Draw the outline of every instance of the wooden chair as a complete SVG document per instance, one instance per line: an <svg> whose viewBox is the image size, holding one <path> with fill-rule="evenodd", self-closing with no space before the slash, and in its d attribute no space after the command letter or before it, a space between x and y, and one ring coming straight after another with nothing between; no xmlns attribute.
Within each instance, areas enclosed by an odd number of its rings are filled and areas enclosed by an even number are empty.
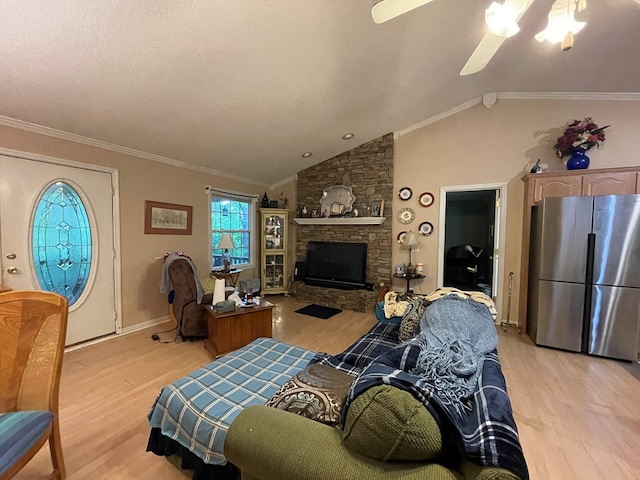
<svg viewBox="0 0 640 480"><path fill-rule="evenodd" d="M53 466L52 479L62 479L66 477L59 430L58 395L67 325L68 303L64 297L50 292L30 291L16 291L0 294L0 480L10 479L23 468L48 440Z"/></svg>

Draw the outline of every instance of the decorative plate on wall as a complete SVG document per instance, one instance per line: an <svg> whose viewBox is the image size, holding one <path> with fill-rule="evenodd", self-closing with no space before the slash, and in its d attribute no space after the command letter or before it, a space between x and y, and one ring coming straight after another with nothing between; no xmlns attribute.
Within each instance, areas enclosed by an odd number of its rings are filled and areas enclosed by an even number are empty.
<svg viewBox="0 0 640 480"><path fill-rule="evenodd" d="M425 221L420 224L419 229L419 233L426 236L431 234L433 231L433 225L429 222Z"/></svg>
<svg viewBox="0 0 640 480"><path fill-rule="evenodd" d="M419 200L420 204L425 207L429 206L433 203L434 199L434 195L429 192L425 192L420 195Z"/></svg>
<svg viewBox="0 0 640 480"><path fill-rule="evenodd" d="M400 222L404 224L406 224L410 223L414 220L415 216L415 213L413 209L409 208L402 208L398 213L397 217Z"/></svg>
<svg viewBox="0 0 640 480"><path fill-rule="evenodd" d="M397 242L400 244L404 244L404 243L406 239L407 232L405 231L403 231L399 233L397 237Z"/></svg>
<svg viewBox="0 0 640 480"><path fill-rule="evenodd" d="M404 187L399 190L398 194L400 199L404 201L409 200L412 196L412 190L408 187Z"/></svg>

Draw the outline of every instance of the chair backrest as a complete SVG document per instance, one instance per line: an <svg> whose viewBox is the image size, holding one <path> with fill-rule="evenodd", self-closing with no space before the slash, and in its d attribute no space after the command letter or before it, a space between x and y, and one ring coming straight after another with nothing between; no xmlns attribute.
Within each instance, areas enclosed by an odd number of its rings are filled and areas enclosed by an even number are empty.
<svg viewBox="0 0 640 480"><path fill-rule="evenodd" d="M201 303L198 303L198 288L196 284L196 280L197 272L187 260L180 258L172 261L167 268L167 273L171 280L172 287L174 292L171 309L178 326L179 333L184 337L198 337L207 336L207 312L203 304L210 304L212 300L212 294L205 295L201 299Z"/></svg>
<svg viewBox="0 0 640 480"><path fill-rule="evenodd" d="M50 410L56 412L58 405L58 394L67 326L68 306L67 299L55 293L36 291L14 291L0 294L0 412L8 412L20 410Z"/></svg>
<svg viewBox="0 0 640 480"><path fill-rule="evenodd" d="M197 298L197 290L194 276L198 273L193 271L191 265L187 260L179 258L180 259L173 260L168 267L168 274L171 279L172 285L176 296L180 296L184 303L191 301Z"/></svg>

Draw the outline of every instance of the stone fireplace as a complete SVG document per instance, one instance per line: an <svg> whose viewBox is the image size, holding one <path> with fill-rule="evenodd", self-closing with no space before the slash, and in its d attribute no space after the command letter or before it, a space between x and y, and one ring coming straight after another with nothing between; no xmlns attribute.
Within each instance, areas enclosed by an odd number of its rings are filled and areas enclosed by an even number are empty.
<svg viewBox="0 0 640 480"><path fill-rule="evenodd" d="M373 311L380 283L389 285L392 272L391 263L393 179L393 134L387 134L298 173L297 194L299 208L306 207L309 212L320 207L319 201L325 188L336 185L344 185L352 188L355 199L353 207L358 210L360 216L368 216L372 202L384 200L384 210L383 214L386 219L382 224L361 224L297 225L296 261L306 261L307 242L311 240L341 242L364 242L368 244L367 253L367 282L373 283L373 290L346 290L298 284L295 290L298 298L311 303L362 312Z"/></svg>

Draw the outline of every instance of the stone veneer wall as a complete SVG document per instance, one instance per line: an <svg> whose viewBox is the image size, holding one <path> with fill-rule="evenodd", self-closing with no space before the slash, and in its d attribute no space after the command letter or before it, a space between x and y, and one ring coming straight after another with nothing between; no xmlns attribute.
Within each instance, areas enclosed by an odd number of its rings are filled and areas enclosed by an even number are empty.
<svg viewBox="0 0 640 480"><path fill-rule="evenodd" d="M314 208L320 209L319 201L325 188L335 185L351 186L355 199L353 207L358 210L360 216L367 216L367 209L373 201L385 200L383 216L388 217L382 225L297 225L296 261L306 261L306 245L309 240L345 242L363 242L368 243L366 281L374 284L374 291L360 290L344 290L306 285L302 283L296 286L295 291L299 299L320 305L362 312L373 311L380 283L390 285L391 273L391 249L393 182L393 165L394 149L393 134L389 133L298 173L297 188L298 206L306 206L309 212Z"/></svg>

